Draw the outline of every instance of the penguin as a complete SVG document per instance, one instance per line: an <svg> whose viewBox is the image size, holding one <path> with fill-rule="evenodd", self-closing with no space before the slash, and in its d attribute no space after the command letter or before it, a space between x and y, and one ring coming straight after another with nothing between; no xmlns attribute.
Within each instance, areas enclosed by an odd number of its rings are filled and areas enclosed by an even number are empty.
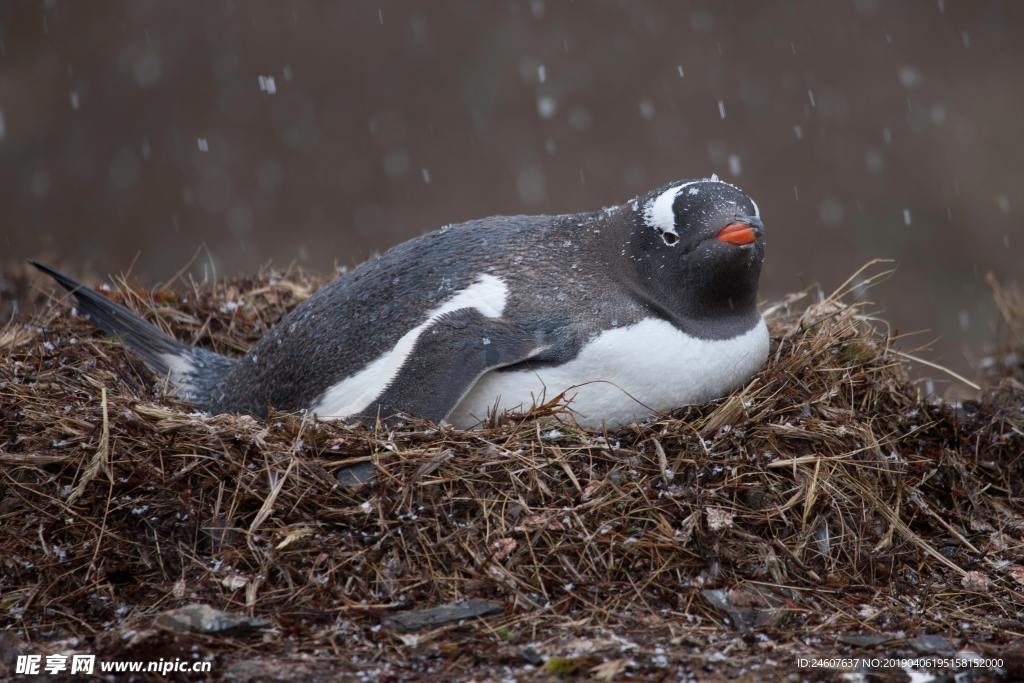
<svg viewBox="0 0 1024 683"><path fill-rule="evenodd" d="M765 253L764 228L757 203L739 188L715 177L669 183L623 204L588 213L530 216L498 216L450 225L405 242L329 282L291 312L240 357L230 358L176 341L120 305L42 264L33 263L75 296L79 310L106 332L118 336L158 375L167 377L175 391L202 411L266 416L268 409L311 412L322 419L368 422L407 415L470 429L507 410L525 410L564 393L580 426L613 429L681 406L711 401L746 383L766 362L770 336L757 307L758 282Z"/></svg>

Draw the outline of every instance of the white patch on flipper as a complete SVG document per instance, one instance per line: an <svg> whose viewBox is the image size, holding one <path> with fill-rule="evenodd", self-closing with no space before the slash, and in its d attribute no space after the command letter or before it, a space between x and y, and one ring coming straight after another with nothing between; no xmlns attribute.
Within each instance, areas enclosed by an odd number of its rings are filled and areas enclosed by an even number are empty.
<svg viewBox="0 0 1024 683"><path fill-rule="evenodd" d="M361 414L381 395L397 374L406 361L421 334L439 318L447 313L469 308L475 309L487 318L496 318L502 315L507 301L508 287L499 277L482 273L475 282L429 313L424 322L405 333L391 350L381 355L355 374L328 388L311 410L320 417L339 419Z"/></svg>
<svg viewBox="0 0 1024 683"><path fill-rule="evenodd" d="M769 350L769 335L763 319L747 332L725 340L703 340L686 334L670 323L660 319L648 318L629 326L605 331L590 340L575 358L563 365L511 372L490 371L484 375L451 414L448 421L459 427L471 427L487 416L497 403L499 411L529 408L535 401L548 400L573 386L566 396L576 396L570 405L581 425L596 427L603 423L613 428L684 405L702 403L722 396L747 382L764 364Z"/></svg>
<svg viewBox="0 0 1024 683"><path fill-rule="evenodd" d="M169 379L178 394L185 398L192 398L194 395L194 387L190 380L194 372L194 366L191 360L185 355L169 353L160 354L160 358L168 368L169 372Z"/></svg>

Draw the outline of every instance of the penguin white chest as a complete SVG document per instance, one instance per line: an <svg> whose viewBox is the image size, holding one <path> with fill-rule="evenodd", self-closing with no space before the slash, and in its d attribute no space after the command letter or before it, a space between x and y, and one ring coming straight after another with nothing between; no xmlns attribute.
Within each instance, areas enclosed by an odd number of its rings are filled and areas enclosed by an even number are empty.
<svg viewBox="0 0 1024 683"><path fill-rule="evenodd" d="M687 404L702 403L722 396L748 381L764 364L769 350L769 335L763 318L749 331L729 339L707 340L690 336L663 319L648 318L631 325L602 332L590 340L573 360L561 365L513 372L490 371L484 375L452 412L448 421L459 427L472 427L494 410L523 409L552 398L565 390L580 423L586 426L600 426L602 422L612 428Z"/></svg>

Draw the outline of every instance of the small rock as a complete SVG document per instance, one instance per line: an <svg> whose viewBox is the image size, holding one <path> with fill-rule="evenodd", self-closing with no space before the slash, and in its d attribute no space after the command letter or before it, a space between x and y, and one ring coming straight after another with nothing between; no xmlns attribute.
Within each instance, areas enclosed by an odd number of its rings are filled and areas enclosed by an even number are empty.
<svg viewBox="0 0 1024 683"><path fill-rule="evenodd" d="M372 462L367 461L341 468L336 474L336 479L342 486L349 487L357 487L372 482L376 476L376 468Z"/></svg>
<svg viewBox="0 0 1024 683"><path fill-rule="evenodd" d="M267 620L222 612L205 604L195 604L166 611L158 615L155 620L156 625L166 629L175 631L214 634L222 634L237 633L258 629L269 625Z"/></svg>
<svg viewBox="0 0 1024 683"><path fill-rule="evenodd" d="M973 570L968 572L961 578L961 584L965 589L981 592L987 592L991 586L991 581L983 573Z"/></svg>
<svg viewBox="0 0 1024 683"><path fill-rule="evenodd" d="M907 639L907 644L920 654L934 654L943 657L952 657L956 655L956 648L945 637L935 634L928 634Z"/></svg>
<svg viewBox="0 0 1024 683"><path fill-rule="evenodd" d="M465 619L479 617L497 613L504 611L503 605L499 603L480 599L472 599L458 602L422 610L415 610L404 612L385 618L383 623L387 627L398 630L409 631L440 626Z"/></svg>

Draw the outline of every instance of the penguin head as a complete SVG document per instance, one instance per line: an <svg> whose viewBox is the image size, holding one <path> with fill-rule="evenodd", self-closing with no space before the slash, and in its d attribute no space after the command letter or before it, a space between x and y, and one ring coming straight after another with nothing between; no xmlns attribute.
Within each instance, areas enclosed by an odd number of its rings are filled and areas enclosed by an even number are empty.
<svg viewBox="0 0 1024 683"><path fill-rule="evenodd" d="M757 204L740 189L713 176L711 178L670 183L647 194L635 203L636 222L626 251L631 258L639 287L648 291L650 301L674 301L673 309L684 311L685 317L706 318L756 315L757 292L761 267L765 256L764 227Z"/></svg>

